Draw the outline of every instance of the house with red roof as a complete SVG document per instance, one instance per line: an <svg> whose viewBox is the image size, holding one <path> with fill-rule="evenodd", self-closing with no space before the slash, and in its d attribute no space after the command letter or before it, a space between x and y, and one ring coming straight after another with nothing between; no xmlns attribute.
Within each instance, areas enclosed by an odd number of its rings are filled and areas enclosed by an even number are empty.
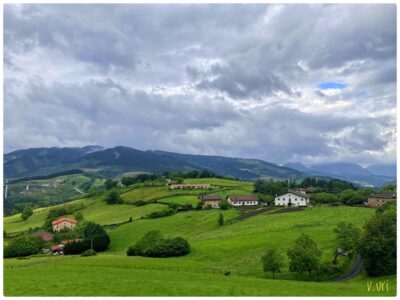
<svg viewBox="0 0 400 300"><path fill-rule="evenodd" d="M53 230L54 232L58 232L64 229L70 229L70 230L74 229L77 223L77 221L76 220L65 217L62 217L53 221L52 222Z"/></svg>

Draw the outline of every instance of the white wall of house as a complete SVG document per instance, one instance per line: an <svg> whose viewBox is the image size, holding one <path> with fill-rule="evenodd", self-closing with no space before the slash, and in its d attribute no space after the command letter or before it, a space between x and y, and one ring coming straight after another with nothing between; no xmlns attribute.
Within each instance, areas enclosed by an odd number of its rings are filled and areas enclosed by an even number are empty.
<svg viewBox="0 0 400 300"><path fill-rule="evenodd" d="M228 203L233 206L253 206L258 205L258 200L248 201L232 201L229 197L228 199Z"/></svg>
<svg viewBox="0 0 400 300"><path fill-rule="evenodd" d="M309 203L309 198L299 196L292 193L286 193L286 194L275 197L275 206L288 206L290 200L292 206L296 207L297 206L307 206Z"/></svg>

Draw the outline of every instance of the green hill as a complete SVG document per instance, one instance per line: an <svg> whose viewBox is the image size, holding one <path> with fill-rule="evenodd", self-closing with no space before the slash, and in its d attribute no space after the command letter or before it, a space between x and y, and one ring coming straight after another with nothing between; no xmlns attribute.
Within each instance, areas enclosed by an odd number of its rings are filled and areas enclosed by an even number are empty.
<svg viewBox="0 0 400 300"><path fill-rule="evenodd" d="M82 212L85 220L94 221L103 225L125 222L132 216L133 221L113 227L106 227L112 241L108 250L95 257L86 258L78 256L55 257L51 256L33 257L24 260L6 259L4 269L5 296L25 295L102 296L110 295L123 296L157 295L162 296L191 296L214 295L237 296L265 296L270 295L283 296L328 295L333 296L396 295L396 276L369 279L364 273L349 281L341 283L313 282L304 281L308 276L289 272L286 252L300 234L307 233L315 241L322 252L322 264L331 265L333 253L337 246L333 230L340 221L350 222L359 228L375 213L374 209L359 207L309 207L302 211L279 213L277 208L243 220L235 219L244 212L232 208L228 210L195 210L177 213L171 216L153 219L141 219L148 213L165 209L168 202L177 203L188 201L197 201L197 193L204 192L221 195L250 193L253 187L251 183L217 179L191 179L186 182L210 182L214 188L203 190L169 190L165 187L150 187L142 186L118 189L125 204L107 205L104 200L105 194L73 201L60 206L72 205ZM160 230L165 237L181 236L188 240L192 248L191 253L183 257L162 258L128 257L125 250L151 230ZM43 225L49 208L35 209L33 216L24 222L16 215L4 218L4 227L7 233L16 233ZM276 280L272 280L272 275L262 271L261 257L269 246L278 249L286 259L284 265ZM367 281L389 280L390 292L367 291ZM346 271L352 261L341 256L339 263L344 268L331 276L336 276ZM225 216L225 226L219 226L217 221L220 211ZM131 205L140 200L145 201L143 206ZM59 274L73 274L59 280ZM228 270L231 276L223 275Z"/></svg>

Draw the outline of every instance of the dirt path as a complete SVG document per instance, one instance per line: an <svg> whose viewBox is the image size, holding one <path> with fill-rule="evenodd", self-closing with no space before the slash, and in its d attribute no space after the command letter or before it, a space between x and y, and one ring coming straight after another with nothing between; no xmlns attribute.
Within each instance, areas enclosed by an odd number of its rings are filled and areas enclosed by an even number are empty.
<svg viewBox="0 0 400 300"><path fill-rule="evenodd" d="M336 278L328 280L328 282L336 282L345 281L354 277L360 272L363 266L363 263L361 258L358 254L353 264L347 273L340 276Z"/></svg>
<svg viewBox="0 0 400 300"><path fill-rule="evenodd" d="M85 193L83 192L79 189L76 187L74 187L74 188L78 193L83 194Z"/></svg>
<svg viewBox="0 0 400 300"><path fill-rule="evenodd" d="M253 210L249 212L239 216L233 219L234 220L242 220L250 218L265 212L270 211L274 208L271 207L266 207L268 208L263 208L255 210Z"/></svg>

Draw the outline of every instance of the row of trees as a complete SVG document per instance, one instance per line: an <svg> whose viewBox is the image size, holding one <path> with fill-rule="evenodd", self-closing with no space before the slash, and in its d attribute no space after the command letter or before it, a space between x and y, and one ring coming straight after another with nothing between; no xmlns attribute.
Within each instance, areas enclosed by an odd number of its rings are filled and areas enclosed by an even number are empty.
<svg viewBox="0 0 400 300"><path fill-rule="evenodd" d="M130 186L134 184L149 182L158 180L161 181L169 179L177 183L182 183L184 179L195 178L218 178L232 180L238 180L237 178L230 176L222 176L208 170L204 170L200 171L196 170L190 170L192 171L181 172L183 171L165 172L164 171L163 175L151 174L141 174L134 176L123 176L120 181L123 186ZM117 187L119 185L119 181L115 180L107 179L104 184L107 191Z"/></svg>
<svg viewBox="0 0 400 300"><path fill-rule="evenodd" d="M296 183L296 181L291 179L283 181L272 180L257 180L254 185L254 191L259 193L273 196L283 194L289 190L295 188L299 188L312 187L317 188L317 192L339 193L345 190L356 190L356 188L353 184L346 181L335 179L327 180L316 177L308 177L304 179L299 183Z"/></svg>

